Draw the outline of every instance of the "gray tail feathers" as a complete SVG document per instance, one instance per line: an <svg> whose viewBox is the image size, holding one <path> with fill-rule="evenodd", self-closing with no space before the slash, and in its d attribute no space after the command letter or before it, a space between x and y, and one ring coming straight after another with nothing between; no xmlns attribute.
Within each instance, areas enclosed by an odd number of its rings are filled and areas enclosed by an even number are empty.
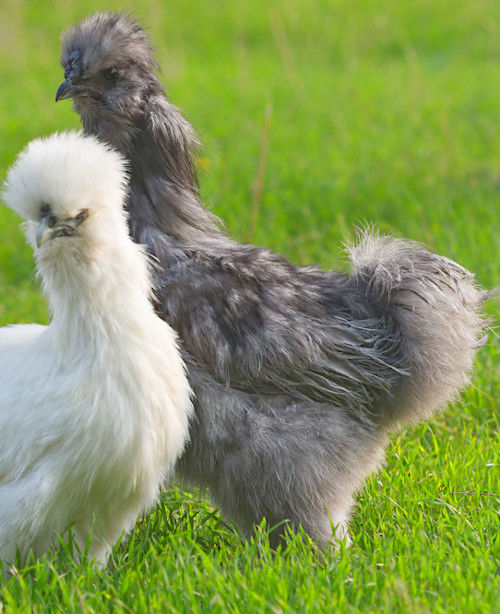
<svg viewBox="0 0 500 614"><path fill-rule="evenodd" d="M382 421L388 428L423 419L455 398L462 388L468 384L476 352L485 340L487 321L480 309L489 295L478 287L472 274L450 259L433 254L417 243L380 235L365 230L356 244L348 245L354 275L365 288L369 300L379 302L387 317L401 341L401 352L406 373L381 409Z"/></svg>

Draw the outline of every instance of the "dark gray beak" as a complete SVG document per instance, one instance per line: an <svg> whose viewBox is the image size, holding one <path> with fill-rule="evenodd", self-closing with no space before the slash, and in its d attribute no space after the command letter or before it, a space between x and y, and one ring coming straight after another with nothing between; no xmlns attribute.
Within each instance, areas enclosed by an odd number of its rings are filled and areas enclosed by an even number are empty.
<svg viewBox="0 0 500 614"><path fill-rule="evenodd" d="M76 89L71 83L70 79L65 80L59 87L56 94L55 101L57 101L72 97Z"/></svg>

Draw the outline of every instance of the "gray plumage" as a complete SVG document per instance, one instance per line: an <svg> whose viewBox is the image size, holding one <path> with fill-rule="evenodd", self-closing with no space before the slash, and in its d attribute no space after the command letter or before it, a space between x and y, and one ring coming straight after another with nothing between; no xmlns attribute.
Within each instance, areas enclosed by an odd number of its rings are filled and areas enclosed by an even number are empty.
<svg viewBox="0 0 500 614"><path fill-rule="evenodd" d="M195 396L196 414L191 426L191 441L178 466L178 476L208 489L217 505L247 534L265 516L270 527L287 519L292 527L300 523L322 546L330 540L332 524L337 527L337 535L345 538L354 492L381 460L388 433L399 426L421 420L454 398L466 384L485 325L479 308L487 295L475 285L472 275L451 260L432 254L418 244L365 232L356 245L350 245L351 274L295 266L266 249L240 244L230 239L200 202L192 153L198 142L191 126L167 98L157 74L149 38L135 20L122 14L96 13L69 30L63 37L62 58L66 81L60 87L56 99L72 97L86 133L95 134L109 142L130 160L131 182L128 204L132 237L147 246L160 262L157 278L157 310L179 333ZM281 530L271 535L272 543L279 543Z"/></svg>

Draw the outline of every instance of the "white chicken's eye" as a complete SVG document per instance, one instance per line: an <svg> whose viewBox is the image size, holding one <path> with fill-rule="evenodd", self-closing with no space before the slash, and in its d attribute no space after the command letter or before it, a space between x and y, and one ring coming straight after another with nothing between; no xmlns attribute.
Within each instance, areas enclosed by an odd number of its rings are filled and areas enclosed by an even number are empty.
<svg viewBox="0 0 500 614"><path fill-rule="evenodd" d="M47 227L52 227L56 225L57 219L56 215L52 211L50 204L46 203L43 203L40 209L40 219L44 219L47 220Z"/></svg>

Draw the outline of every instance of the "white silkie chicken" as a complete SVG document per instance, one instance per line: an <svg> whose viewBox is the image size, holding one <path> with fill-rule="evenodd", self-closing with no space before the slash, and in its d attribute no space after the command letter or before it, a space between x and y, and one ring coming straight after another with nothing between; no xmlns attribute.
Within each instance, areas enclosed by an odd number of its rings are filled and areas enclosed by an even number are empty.
<svg viewBox="0 0 500 614"><path fill-rule="evenodd" d="M26 229L52 315L49 326L21 325L0 328L0 561L14 563L17 550L23 562L31 549L37 557L58 542L57 536L71 526L77 542L83 549L92 535L89 556L104 564L117 537L129 531L140 512L155 502L160 486L184 448L191 411L190 391L174 331L153 312L148 261L143 248L129 239L126 216L122 207L126 192L125 162L119 154L95 139L72 132L35 140L22 152L8 174L3 195L7 205L27 220Z"/></svg>

